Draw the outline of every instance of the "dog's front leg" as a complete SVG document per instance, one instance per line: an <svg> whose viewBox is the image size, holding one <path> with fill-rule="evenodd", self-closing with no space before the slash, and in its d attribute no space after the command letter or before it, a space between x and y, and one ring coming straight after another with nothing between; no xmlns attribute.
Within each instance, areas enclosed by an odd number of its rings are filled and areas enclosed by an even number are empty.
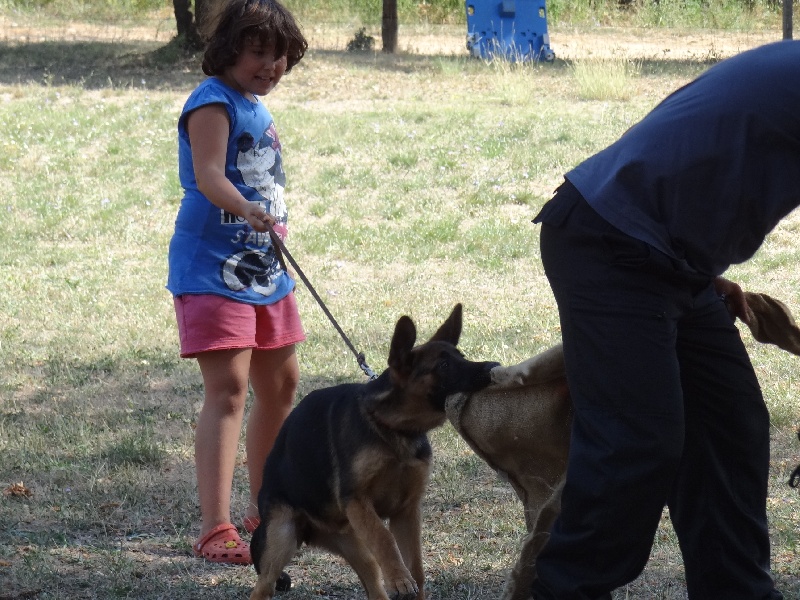
<svg viewBox="0 0 800 600"><path fill-rule="evenodd" d="M348 502L345 511L354 532L375 557L382 570L385 587L393 600L411 600L417 597L419 589L412 575L405 565L394 537L377 514L371 504L360 499L354 499Z"/></svg>
<svg viewBox="0 0 800 600"><path fill-rule="evenodd" d="M390 519L389 524L390 530L397 543L405 565L409 568L418 587L418 593L415 600L424 600L424 570L422 560L421 535L421 506L415 503L405 512Z"/></svg>

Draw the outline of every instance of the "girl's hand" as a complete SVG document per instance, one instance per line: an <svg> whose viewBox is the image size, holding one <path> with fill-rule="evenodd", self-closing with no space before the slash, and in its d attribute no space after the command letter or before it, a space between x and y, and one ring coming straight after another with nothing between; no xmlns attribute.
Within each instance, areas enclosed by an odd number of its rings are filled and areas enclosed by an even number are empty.
<svg viewBox="0 0 800 600"><path fill-rule="evenodd" d="M725 303L729 313L733 319L738 318L748 325L750 324L752 313L749 308L746 301L744 292L738 284L722 277L716 277L713 283L717 294L722 298Z"/></svg>
<svg viewBox="0 0 800 600"><path fill-rule="evenodd" d="M273 216L268 213L262 206L257 203L251 202L247 202L247 207L244 214L242 215L253 229L259 232L267 232L267 225L274 226L276 222Z"/></svg>

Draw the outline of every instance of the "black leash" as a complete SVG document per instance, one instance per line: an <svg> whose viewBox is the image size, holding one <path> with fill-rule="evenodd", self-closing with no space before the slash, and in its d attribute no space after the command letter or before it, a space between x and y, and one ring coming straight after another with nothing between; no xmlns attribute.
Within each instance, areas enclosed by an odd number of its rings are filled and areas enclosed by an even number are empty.
<svg viewBox="0 0 800 600"><path fill-rule="evenodd" d="M377 379L378 375L370 368L366 362L364 354L357 351L353 344L330 312L325 304L300 267L269 223L264 223L266 225L278 259L283 269L287 270L284 257L288 260L321 308L356 358L358 364L361 369L367 376L371 380Z"/></svg>
<svg viewBox="0 0 800 600"><path fill-rule="evenodd" d="M791 487L796 488L800 485L800 464L794 471L793 471L791 475L788 483ZM798 439L800 439L800 429L797 433L798 435Z"/></svg>

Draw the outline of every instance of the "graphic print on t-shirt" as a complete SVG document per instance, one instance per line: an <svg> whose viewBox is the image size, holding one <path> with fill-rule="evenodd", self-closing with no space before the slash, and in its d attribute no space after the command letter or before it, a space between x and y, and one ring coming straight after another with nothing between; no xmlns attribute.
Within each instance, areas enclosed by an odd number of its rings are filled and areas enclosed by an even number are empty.
<svg viewBox="0 0 800 600"><path fill-rule="evenodd" d="M285 238L287 230L287 211L284 199L285 174L283 170L280 151L281 147L274 124L272 122L257 144L250 134L246 133L239 138L236 165L244 184L254 189L264 199L258 202L277 220L273 228L278 236ZM266 296L272 294L276 288L274 281L282 273L267 233L252 232L243 235L241 230L233 241L245 244L247 249L230 256L223 265L223 279L230 290L239 291L250 287L256 292ZM222 223L241 225L245 220L222 210Z"/></svg>
<svg viewBox="0 0 800 600"><path fill-rule="evenodd" d="M275 280L280 273L280 265L275 259L271 246L268 253L255 250L248 250L235 254L227 259L223 268L223 279L228 287L234 291L240 291L249 287L254 291L265 296L271 295L276 290Z"/></svg>

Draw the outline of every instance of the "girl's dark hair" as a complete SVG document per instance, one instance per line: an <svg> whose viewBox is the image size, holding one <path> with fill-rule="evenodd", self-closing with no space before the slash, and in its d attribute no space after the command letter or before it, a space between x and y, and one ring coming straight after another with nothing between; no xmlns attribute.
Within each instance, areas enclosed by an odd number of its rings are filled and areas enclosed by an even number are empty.
<svg viewBox="0 0 800 600"><path fill-rule="evenodd" d="M264 45L274 44L276 58L287 56L287 74L301 60L307 49L308 45L293 16L285 7L276 0L220 0L224 3L217 16L213 30L207 42L202 64L202 69L205 74L211 76L223 74L226 68L235 64L237 56L244 46L246 40L254 38Z"/></svg>

